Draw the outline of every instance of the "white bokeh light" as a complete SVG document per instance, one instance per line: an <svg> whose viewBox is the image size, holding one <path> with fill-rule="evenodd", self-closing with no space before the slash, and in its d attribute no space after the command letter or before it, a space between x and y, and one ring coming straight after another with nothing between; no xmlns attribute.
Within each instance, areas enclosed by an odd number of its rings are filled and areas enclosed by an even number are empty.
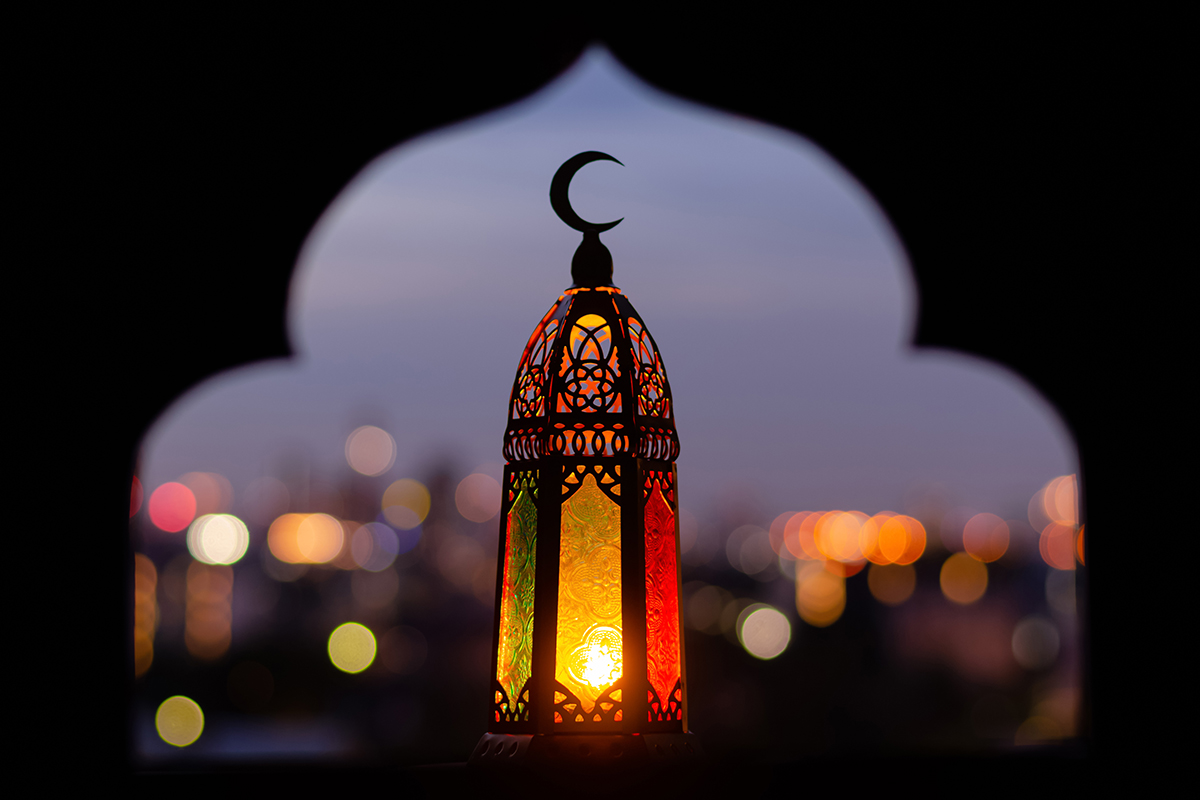
<svg viewBox="0 0 1200 800"><path fill-rule="evenodd" d="M197 518L189 527L187 535L187 547L193 558L204 563L226 565L236 563L246 554L249 544L249 532L246 525L237 517L227 514L209 514Z"/></svg>
<svg viewBox="0 0 1200 800"><path fill-rule="evenodd" d="M791 626L785 615L774 608L764 604L753 604L744 609L739 616L737 627L739 640L747 652L757 658L765 660L773 659L785 651L791 639Z"/></svg>

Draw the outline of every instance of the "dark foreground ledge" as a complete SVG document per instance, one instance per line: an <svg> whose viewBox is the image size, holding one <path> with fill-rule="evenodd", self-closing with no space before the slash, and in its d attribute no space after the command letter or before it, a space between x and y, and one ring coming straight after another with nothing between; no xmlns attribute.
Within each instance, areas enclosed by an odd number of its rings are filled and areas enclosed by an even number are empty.
<svg viewBox="0 0 1200 800"><path fill-rule="evenodd" d="M392 798L448 797L497 798L543 798L608 797L620 800L633 798L716 797L724 798L783 797L821 798L879 792L887 798L902 790L920 791L921 796L1024 796L1074 790L1125 774L1119 763L1098 763L1077 743L1049 747L1029 747L998 755L944 756L880 754L864 750L862 754L772 762L744 759L625 767L617 764L581 769L518 765L507 769L482 769L459 763L426 765L362 766L300 761L249 762L235 765L165 764L135 772L136 780L149 788L153 784L182 784L216 792L246 790L273 792L291 789L332 793L346 797L365 797L364 791L383 790Z"/></svg>

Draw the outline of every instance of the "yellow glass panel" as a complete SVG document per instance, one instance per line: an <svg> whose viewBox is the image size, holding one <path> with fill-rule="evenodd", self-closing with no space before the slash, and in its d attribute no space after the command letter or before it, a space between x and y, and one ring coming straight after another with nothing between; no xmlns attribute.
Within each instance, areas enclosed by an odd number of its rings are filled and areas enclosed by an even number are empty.
<svg viewBox="0 0 1200 800"><path fill-rule="evenodd" d="M622 640L620 507L599 488L593 474L589 472L583 477L580 488L567 500L562 503L556 656L556 678L579 697L586 713L592 711L598 697L622 675Z"/></svg>

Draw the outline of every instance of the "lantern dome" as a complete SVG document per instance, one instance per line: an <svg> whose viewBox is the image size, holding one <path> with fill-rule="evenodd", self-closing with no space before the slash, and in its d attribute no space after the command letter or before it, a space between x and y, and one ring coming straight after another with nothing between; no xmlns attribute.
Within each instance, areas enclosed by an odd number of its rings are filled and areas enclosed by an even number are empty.
<svg viewBox="0 0 1200 800"><path fill-rule="evenodd" d="M507 461L534 460L546 455L631 456L673 462L680 454L674 421L671 392L663 359L645 323L618 287L569 288L558 298L533 331L522 355L512 390L503 451Z"/></svg>

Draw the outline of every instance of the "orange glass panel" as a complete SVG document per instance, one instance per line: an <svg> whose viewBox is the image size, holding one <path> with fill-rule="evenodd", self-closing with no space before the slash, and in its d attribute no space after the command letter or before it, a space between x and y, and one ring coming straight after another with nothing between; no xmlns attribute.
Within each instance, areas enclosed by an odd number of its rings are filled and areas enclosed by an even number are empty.
<svg viewBox="0 0 1200 800"><path fill-rule="evenodd" d="M645 540L647 639L647 666L648 678L658 697L661 704L667 704L681 673L680 642L680 624L675 532L675 515L663 495L659 481L655 480L647 498L645 508ZM660 710L651 708L651 713Z"/></svg>
<svg viewBox="0 0 1200 800"><path fill-rule="evenodd" d="M534 589L537 511L528 488L523 486L508 514L496 678L507 693L511 709L515 708L521 691L532 672L532 641L534 614Z"/></svg>
<svg viewBox="0 0 1200 800"><path fill-rule="evenodd" d="M560 554L555 678L579 697L585 712L591 712L601 694L622 676L622 636L620 507L599 488L593 473L589 471L582 478L579 489L561 504Z"/></svg>

